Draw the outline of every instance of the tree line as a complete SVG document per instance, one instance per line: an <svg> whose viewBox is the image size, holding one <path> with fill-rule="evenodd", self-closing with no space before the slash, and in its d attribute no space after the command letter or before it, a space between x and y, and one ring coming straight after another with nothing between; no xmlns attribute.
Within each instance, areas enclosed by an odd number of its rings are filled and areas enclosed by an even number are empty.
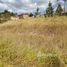
<svg viewBox="0 0 67 67"><path fill-rule="evenodd" d="M44 14L45 18L47 15L48 17L56 15L61 16L64 14L62 13L66 14L66 13L65 9L66 11L65 7L65 3L67 0L64 0L64 10L62 7L60 3L58 3L58 0L57 1L57 7L55 11L53 7L52 8L52 4L49 0L48 6L46 10L46 13ZM36 16L39 15L40 15L39 8L37 7L35 14Z"/></svg>
<svg viewBox="0 0 67 67"><path fill-rule="evenodd" d="M0 15L0 23L3 22L7 21L11 19L11 16L15 16L15 13L11 12L7 11L9 10L4 10L4 12L1 12Z"/></svg>
<svg viewBox="0 0 67 67"><path fill-rule="evenodd" d="M60 3L58 3L58 0L57 1L57 7L55 11L53 7L52 8L52 4L49 0L48 7L46 9L46 13L44 13L44 16L47 17L51 17L55 15L61 16L63 11L64 15L66 13L65 8L65 3L67 0L64 0L64 9L62 9L62 7ZM4 12L1 12L0 15L0 23L3 22L7 21L11 19L11 16L16 16L16 14L12 12L7 11L9 10L4 10ZM35 14L31 13L27 16L31 17L34 16L34 17L41 16L41 14L39 13L41 13L39 8L37 6L36 12L35 10Z"/></svg>

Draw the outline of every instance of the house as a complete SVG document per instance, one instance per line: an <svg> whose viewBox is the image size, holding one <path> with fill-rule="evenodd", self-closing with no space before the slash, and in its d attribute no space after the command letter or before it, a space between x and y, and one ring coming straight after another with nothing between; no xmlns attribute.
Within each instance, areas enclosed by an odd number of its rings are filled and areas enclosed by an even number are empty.
<svg viewBox="0 0 67 67"><path fill-rule="evenodd" d="M19 19L28 18L29 16L29 14L27 13L23 13L19 15L18 14Z"/></svg>

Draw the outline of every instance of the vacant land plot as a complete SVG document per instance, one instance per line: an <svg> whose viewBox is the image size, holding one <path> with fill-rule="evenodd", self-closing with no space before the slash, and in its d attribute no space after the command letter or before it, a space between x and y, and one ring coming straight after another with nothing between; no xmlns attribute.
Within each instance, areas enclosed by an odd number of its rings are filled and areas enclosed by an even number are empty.
<svg viewBox="0 0 67 67"><path fill-rule="evenodd" d="M2 24L0 24L0 67L44 67L43 65L45 64L44 59L45 56L50 55L57 55L66 65L67 63L67 17L63 16L65 17L54 17L46 18L42 17L36 18L31 18L16 20L9 21Z"/></svg>

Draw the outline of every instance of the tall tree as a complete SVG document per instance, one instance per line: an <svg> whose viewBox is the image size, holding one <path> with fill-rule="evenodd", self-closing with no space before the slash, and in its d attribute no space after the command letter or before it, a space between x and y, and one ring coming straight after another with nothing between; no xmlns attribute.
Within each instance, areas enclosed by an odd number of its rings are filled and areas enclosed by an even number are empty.
<svg viewBox="0 0 67 67"><path fill-rule="evenodd" d="M56 10L56 14L60 16L61 14L62 16L62 12L63 10L60 4L59 3Z"/></svg>
<svg viewBox="0 0 67 67"><path fill-rule="evenodd" d="M37 7L35 14L36 16L40 15L39 8Z"/></svg>
<svg viewBox="0 0 67 67"><path fill-rule="evenodd" d="M54 13L53 9L52 4L49 0L48 7L46 10L46 15L49 16L53 16L53 11Z"/></svg>
<svg viewBox="0 0 67 67"><path fill-rule="evenodd" d="M65 9L65 3L67 0L63 0L64 2L64 14L66 12Z"/></svg>

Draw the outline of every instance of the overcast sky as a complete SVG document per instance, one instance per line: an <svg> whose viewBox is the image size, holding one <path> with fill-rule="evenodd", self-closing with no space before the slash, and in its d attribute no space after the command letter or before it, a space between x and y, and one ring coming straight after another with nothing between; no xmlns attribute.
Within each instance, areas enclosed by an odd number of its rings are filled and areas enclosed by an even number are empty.
<svg viewBox="0 0 67 67"><path fill-rule="evenodd" d="M0 12L6 9L9 9L7 10L12 11L18 13L27 12L31 12L35 11L38 6L42 12L43 11L47 8L47 6L49 1L50 1L54 4L52 4L55 9L56 7L56 0L0 0ZM61 2L62 8L64 3L63 0L59 0L60 4Z"/></svg>

